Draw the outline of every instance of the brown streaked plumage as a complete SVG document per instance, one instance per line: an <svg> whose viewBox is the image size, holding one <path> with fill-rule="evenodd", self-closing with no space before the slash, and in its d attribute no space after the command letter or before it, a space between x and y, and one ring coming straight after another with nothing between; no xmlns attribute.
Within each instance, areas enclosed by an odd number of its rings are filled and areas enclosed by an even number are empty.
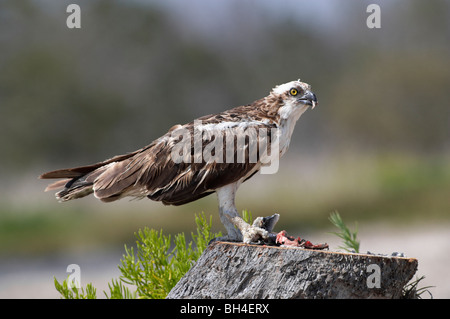
<svg viewBox="0 0 450 319"><path fill-rule="evenodd" d="M245 106L240 106L218 114L204 116L187 124L174 126L167 133L144 148L128 154L116 156L103 162L90 165L58 170L42 174L41 179L63 179L47 186L46 191L63 188L55 195L61 202L83 197L92 194L106 203L128 196L141 198L145 197L171 205L182 205L206 196L214 192L218 193L220 217L228 232L227 240L235 240L254 241L267 235L255 226L250 232L247 224L244 228L234 204L235 193L240 183L250 178L264 166L261 149L252 151L250 144L260 136L254 132L267 131L267 143L272 147L271 143L276 140L280 147L280 157L287 149L295 123L302 113L310 106L315 106L317 101L308 84L298 81L293 81L274 88L268 96ZM175 161L173 155L174 149L180 145L188 145L183 149L184 161ZM245 160L238 162L238 153L245 149ZM216 156L214 161L197 158L206 155ZM238 142L241 134L248 134L243 145ZM180 144L185 137L190 138L185 140L189 144ZM228 133L234 140L227 140ZM241 230L235 230L235 224ZM199 130L199 122L203 131Z"/></svg>

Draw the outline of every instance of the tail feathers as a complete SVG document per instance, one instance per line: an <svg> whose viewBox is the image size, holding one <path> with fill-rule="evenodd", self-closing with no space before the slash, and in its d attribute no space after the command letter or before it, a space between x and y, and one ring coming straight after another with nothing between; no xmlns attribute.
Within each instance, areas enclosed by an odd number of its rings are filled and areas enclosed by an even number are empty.
<svg viewBox="0 0 450 319"><path fill-rule="evenodd" d="M89 165L66 169L61 169L45 173L39 176L40 179L45 179L66 178L74 178L82 176L94 171L99 168L108 164L121 161L125 159L129 158L133 156L142 150L139 150L134 152L123 155L119 155L102 162L97 163Z"/></svg>
<svg viewBox="0 0 450 319"><path fill-rule="evenodd" d="M62 190L56 193L56 198L61 201L67 201L73 199L84 197L93 193L93 186L95 179L107 169L109 164L122 161L133 156L141 150L123 155L119 155L105 161L89 165L66 169L61 169L45 173L39 176L40 179L64 179L48 185L45 191L55 190L63 188Z"/></svg>
<svg viewBox="0 0 450 319"><path fill-rule="evenodd" d="M98 163L93 165L67 169L62 169L42 174L39 178L43 179L64 178L49 185L48 185L45 191L57 190L62 188L64 188L55 194L56 198L61 202L86 196L93 192L93 184L91 181L87 181L87 177L94 173L98 167Z"/></svg>
<svg viewBox="0 0 450 319"><path fill-rule="evenodd" d="M63 179L65 180L61 180L48 185L45 190L45 192L53 190L56 190L64 187L67 183L71 181L71 179Z"/></svg>
<svg viewBox="0 0 450 319"><path fill-rule="evenodd" d="M86 180L92 174L86 174L88 175L73 178L71 179L66 179L58 181L47 186L45 191L56 190L64 188L55 194L55 195L58 200L62 202L78 198L84 197L93 193L93 182Z"/></svg>
<svg viewBox="0 0 450 319"><path fill-rule="evenodd" d="M124 194L125 190L129 188L135 181L131 179L120 180L120 176L126 169L126 163L121 162L100 167L84 175L71 178L66 178L55 182L48 185L45 191L59 190L55 195L60 202L63 202L84 197L94 193L97 198L104 202L111 202L120 199ZM61 173L49 176L67 176L70 174L64 171Z"/></svg>
<svg viewBox="0 0 450 319"><path fill-rule="evenodd" d="M93 187L95 181L97 177L103 173L107 169L107 165L93 170L84 175L78 176L71 178L58 181L47 186L45 191L52 190L63 189L56 193L56 198L60 201L66 201L83 197L90 195L94 192ZM67 176L67 170L61 170L62 173L58 173L57 176Z"/></svg>
<svg viewBox="0 0 450 319"><path fill-rule="evenodd" d="M86 185L68 188L64 188L64 189L56 193L56 198L60 201L62 202L87 196L93 193L94 192L93 190L92 183Z"/></svg>
<svg viewBox="0 0 450 319"><path fill-rule="evenodd" d="M93 182L100 173L104 171L104 167L99 167L98 163L93 165L68 169L63 169L50 172L41 175L39 178L43 179L58 178L65 178L48 185L45 191L57 190L62 188L64 188L55 194L55 195L58 200L62 202L87 196L94 192L93 189Z"/></svg>

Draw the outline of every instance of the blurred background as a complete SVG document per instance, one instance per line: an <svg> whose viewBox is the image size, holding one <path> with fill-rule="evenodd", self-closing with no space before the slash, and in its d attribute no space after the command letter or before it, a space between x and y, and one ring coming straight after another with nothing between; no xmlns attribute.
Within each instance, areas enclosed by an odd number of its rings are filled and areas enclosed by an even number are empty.
<svg viewBox="0 0 450 319"><path fill-rule="evenodd" d="M350 228L357 222L362 252L387 253L397 251L419 259L418 275L427 277L419 284L437 286L429 289L435 298L450 298L450 61L450 2L445 0L351 1L322 0L246 1L239 0L89 1L0 0L0 298L59 298L53 284L53 276L61 280L67 277L66 267L70 264L80 265L82 286L92 281L100 298L110 279L120 276L117 266L124 251L124 244L131 245L135 242L134 232L145 226L170 233L195 231L194 215L203 212L213 216L214 231L222 230L217 211L217 198L213 195L181 207L170 207L148 200L104 204L92 197L60 204L51 193L43 193L47 183L36 178L44 171L93 163L141 148L165 133L172 125L248 103L265 96L276 85L300 78L311 85L320 103L318 107L305 113L297 124L288 154L282 159L277 175L257 175L241 186L237 196L238 209L249 209L255 217L280 213L281 217L276 229L317 242L328 242L334 251L341 243L328 219L331 212L338 211ZM74 1L81 7L81 29L66 28L67 6ZM366 8L373 2L381 7L381 29L368 29Z"/></svg>

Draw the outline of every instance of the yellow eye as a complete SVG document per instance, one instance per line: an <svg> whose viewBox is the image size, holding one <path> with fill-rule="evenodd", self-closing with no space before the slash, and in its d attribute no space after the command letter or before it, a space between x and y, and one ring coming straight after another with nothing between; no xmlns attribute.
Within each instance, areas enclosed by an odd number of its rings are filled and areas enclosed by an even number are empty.
<svg viewBox="0 0 450 319"><path fill-rule="evenodd" d="M290 88L290 93L292 96L296 96L298 94L298 90L294 88L292 88L291 90Z"/></svg>

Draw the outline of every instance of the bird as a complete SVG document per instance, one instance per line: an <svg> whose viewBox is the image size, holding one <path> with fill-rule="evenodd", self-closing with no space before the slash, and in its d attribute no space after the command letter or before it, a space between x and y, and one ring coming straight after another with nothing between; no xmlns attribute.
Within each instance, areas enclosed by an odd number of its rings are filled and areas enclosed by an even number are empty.
<svg viewBox="0 0 450 319"><path fill-rule="evenodd" d="M216 240L252 243L267 239L271 229L278 220L279 215L275 214L272 218L257 217L251 226L239 216L235 203L236 193L240 185L259 172L274 173L278 167L278 161L287 151L297 121L308 108L314 108L318 103L316 95L312 92L310 84L297 80L275 86L268 95L249 104L240 106L215 114L206 115L184 125L176 124L165 134L139 150L122 155L118 155L104 161L89 165L51 171L40 175L39 179L61 179L47 186L45 191L58 190L55 197L61 202L81 198L92 194L103 202L112 202L125 197L146 198L168 205L178 206L197 200L213 193L217 194L220 219L228 234ZM270 227L262 227L265 223Z"/></svg>

